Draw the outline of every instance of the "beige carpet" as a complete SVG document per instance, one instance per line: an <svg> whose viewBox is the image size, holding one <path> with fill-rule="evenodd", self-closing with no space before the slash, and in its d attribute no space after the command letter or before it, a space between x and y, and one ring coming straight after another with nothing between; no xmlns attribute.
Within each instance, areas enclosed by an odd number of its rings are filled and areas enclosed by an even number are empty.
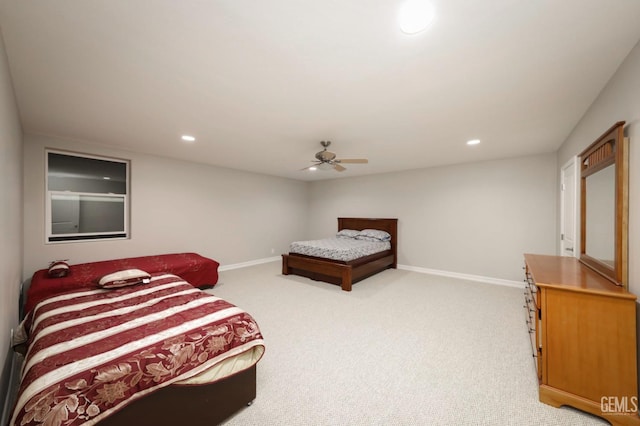
<svg viewBox="0 0 640 426"><path fill-rule="evenodd" d="M281 276L279 262L222 272L219 284L210 292L246 309L257 319L266 340L266 353L258 365L257 397L252 406L245 408L228 421L228 425L580 425L608 424L602 420L570 408L557 409L538 402L537 383L523 311L523 290L398 270L389 270L356 284L351 293L341 291L339 287L295 276Z"/></svg>

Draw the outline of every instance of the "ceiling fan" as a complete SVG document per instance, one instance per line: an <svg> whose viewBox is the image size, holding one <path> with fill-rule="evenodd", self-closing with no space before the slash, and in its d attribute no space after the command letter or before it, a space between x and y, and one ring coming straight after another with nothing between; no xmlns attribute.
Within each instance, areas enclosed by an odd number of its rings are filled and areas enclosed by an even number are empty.
<svg viewBox="0 0 640 426"><path fill-rule="evenodd" d="M340 172L341 172L347 169L340 164L364 164L368 163L368 159L337 159L336 154L327 150L331 143L331 141L321 141L320 144L325 148L321 151L316 153L314 164L300 170L315 170L320 167L328 167Z"/></svg>

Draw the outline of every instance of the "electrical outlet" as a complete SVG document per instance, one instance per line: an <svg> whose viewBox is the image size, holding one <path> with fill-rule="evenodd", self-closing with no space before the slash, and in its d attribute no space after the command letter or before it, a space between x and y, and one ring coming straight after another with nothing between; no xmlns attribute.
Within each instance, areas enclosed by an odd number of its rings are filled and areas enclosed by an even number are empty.
<svg viewBox="0 0 640 426"><path fill-rule="evenodd" d="M271 248L271 254L274 254L275 253L275 249L273 248Z"/></svg>

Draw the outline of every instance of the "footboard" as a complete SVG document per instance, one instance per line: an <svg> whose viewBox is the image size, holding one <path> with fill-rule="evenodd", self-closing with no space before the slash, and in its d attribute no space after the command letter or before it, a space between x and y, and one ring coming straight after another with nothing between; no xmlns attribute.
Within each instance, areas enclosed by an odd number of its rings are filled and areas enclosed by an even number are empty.
<svg viewBox="0 0 640 426"><path fill-rule="evenodd" d="M341 285L342 290L347 291L352 291L352 269L351 265L342 264L323 260L297 256L292 256L287 254L283 254L282 271L283 275L287 275L293 273L317 280L326 281ZM329 280L325 277L333 278L333 280Z"/></svg>
<svg viewBox="0 0 640 426"><path fill-rule="evenodd" d="M342 290L347 291L352 291L352 284L371 276L386 269L395 268L395 256L391 254L383 256L376 255L368 256L365 261L360 261L356 263L340 263L336 261L326 260L293 254L282 254L282 274L285 275L293 274L303 276L318 281L322 281L332 283L341 286Z"/></svg>

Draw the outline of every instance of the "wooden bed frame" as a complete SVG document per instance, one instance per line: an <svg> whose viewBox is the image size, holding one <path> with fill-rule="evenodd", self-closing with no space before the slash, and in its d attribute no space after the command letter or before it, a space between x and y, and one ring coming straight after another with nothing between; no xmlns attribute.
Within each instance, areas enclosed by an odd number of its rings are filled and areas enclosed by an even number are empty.
<svg viewBox="0 0 640 426"><path fill-rule="evenodd" d="M386 251L347 262L321 258L292 253L282 255L282 275L294 274L307 277L318 281L322 281L338 285L345 291L351 291L353 284L386 269L397 267L397 219L351 218L338 218L338 230L347 229L361 230L366 229L376 229L388 232L391 236L391 249Z"/></svg>

